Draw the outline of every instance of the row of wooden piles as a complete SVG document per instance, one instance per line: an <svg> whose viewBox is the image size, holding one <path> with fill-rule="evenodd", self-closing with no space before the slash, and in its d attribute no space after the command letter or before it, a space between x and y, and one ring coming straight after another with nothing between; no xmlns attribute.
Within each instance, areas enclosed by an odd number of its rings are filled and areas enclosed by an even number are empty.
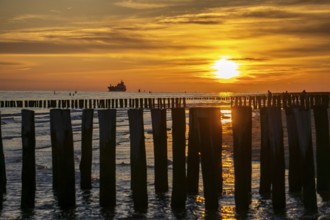
<svg viewBox="0 0 330 220"><path fill-rule="evenodd" d="M230 97L231 106L249 106L254 109L258 109L269 106L285 108L290 107L295 107L312 108L313 106L317 106L322 105L329 106L329 101L330 93L275 93L277 94L268 93L267 95L245 96L234 96Z"/></svg>
<svg viewBox="0 0 330 220"><path fill-rule="evenodd" d="M212 96L190 97L182 97L146 98L100 99L84 99L42 100L0 100L0 108L41 108L82 109L93 108L91 109L109 108L113 108L117 109L122 108L175 108L186 107L186 101L212 101L226 103L231 103L232 106L248 105L256 109L270 105L283 107L292 106L304 106L307 108L317 105L326 105L329 101L329 93L307 93L303 94L299 93L275 93L277 94L259 95L235 96Z"/></svg>
<svg viewBox="0 0 330 220"><path fill-rule="evenodd" d="M136 98L132 99L131 98L127 99L74 99L52 100L0 100L0 108L45 108L78 109L85 109L89 108L93 109L108 108L112 108L116 109L123 108L148 108L146 109L155 108L175 108L186 107L186 98Z"/></svg>
<svg viewBox="0 0 330 220"><path fill-rule="evenodd" d="M216 108L190 108L190 126L188 162L188 174L186 167L186 108L171 108L172 126L173 178L171 203L172 209L184 209L188 192L198 191L199 159L199 151L201 153L204 188L207 209L218 207L218 198L220 194L222 181L221 176L221 133L220 110ZM69 109L50 109L50 126L52 153L53 187L59 206L64 209L75 207L75 174L72 127ZM99 125L100 173L99 198L100 206L104 208L113 208L116 204L116 166L115 162L116 154L116 109L99 109L98 113ZM143 108L128 110L130 142L131 188L134 207L137 211L145 211L148 206L147 181L147 171L143 113ZM33 208L34 204L36 184L35 157L35 111L22 109L22 148L23 152L22 169L22 187L21 206L23 210ZM168 173L166 109L150 109L151 114L154 144L155 174L155 193L163 193L168 191ZM81 142L80 185L81 189L91 189L92 185L91 178L93 121L94 109L85 109L82 111ZM6 175L2 141L0 141L0 172L0 185L2 194L6 192ZM193 181L194 186L190 184L187 190L187 183Z"/></svg>
<svg viewBox="0 0 330 220"><path fill-rule="evenodd" d="M313 213L317 211L317 199L316 192L322 194L330 192L330 170L329 117L328 119L329 96L327 95L313 97L302 94L293 96L289 94L284 93L276 96L271 94L262 98L253 99L249 102L245 101L244 97L236 97L232 103L232 121L234 141L235 197L236 207L236 211L241 212L247 212L251 199L251 177L252 169L251 165L252 111L252 107L259 109L260 117L261 144L260 155L260 182L259 191L261 195L266 196L270 195L272 199L272 203L274 211L282 211L286 209L285 162L285 154L283 132L283 120L282 113L284 110L288 137L288 149L289 155L288 180L289 192L301 194L305 211ZM316 138L316 148L313 147L312 138L312 113L313 113ZM316 157L316 163L313 162Z"/></svg>
<svg viewBox="0 0 330 220"><path fill-rule="evenodd" d="M175 209L185 209L186 194L198 194L199 166L201 165L206 210L218 210L219 199L222 193L222 137L221 114L219 108L189 108L189 117L188 155L186 161L186 133L185 108L171 108L172 120L173 176L171 206ZM315 105L311 108L304 104L306 99L300 98L300 102L291 106L286 103L284 107L288 132L289 160L289 191L302 193L303 203L306 210L317 211L316 191L325 192L330 191L330 173L328 168L330 159L328 108L328 99L324 97L325 101ZM271 194L273 210L284 210L286 206L284 146L283 140L282 109L284 102L269 101L260 107L261 143L260 174L260 194ZM70 114L70 110L50 109L53 174L53 186L56 191L59 205L63 208L75 207L75 173L73 155L73 141ZM235 200L237 212L247 212L251 201L252 163L251 159L252 145L252 106L241 98L237 97L239 105L232 105L232 116L235 182ZM114 207L116 203L115 155L116 139L116 109L98 110L100 136L100 206L105 207ZM131 187L135 210L146 210L148 206L146 160L143 117L143 109L128 109L130 139ZM23 155L22 184L22 208L34 207L35 179L35 155L34 112L30 110L22 110L22 133ZM168 192L166 109L151 109L151 113L154 143L155 173L155 187L156 193ZM92 155L93 109L84 109L82 115L81 142L80 184L82 189L91 189L91 161ZM2 142L0 148L0 187L5 193L5 167ZM314 170L314 153L312 143L311 110L314 114L316 137L316 177ZM317 181L315 186L315 176Z"/></svg>

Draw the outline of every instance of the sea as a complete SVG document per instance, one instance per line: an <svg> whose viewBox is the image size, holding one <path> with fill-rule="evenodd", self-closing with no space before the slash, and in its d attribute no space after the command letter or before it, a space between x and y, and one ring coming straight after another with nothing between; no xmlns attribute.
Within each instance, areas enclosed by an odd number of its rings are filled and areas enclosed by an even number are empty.
<svg viewBox="0 0 330 220"><path fill-rule="evenodd" d="M172 173L172 133L171 110L167 109L168 163L169 192L161 194L156 194L154 184L154 161L153 142L150 110L145 109L143 114L147 164L148 209L144 212L138 212L134 211L130 182L130 140L127 109L117 109L116 146L116 206L114 210L104 210L99 206L99 130L97 108L94 112L93 133L92 190L80 190L80 174L79 167L81 156L81 129L82 109L71 109L71 117L73 129L76 195L76 208L69 210L63 210L59 207L52 188L52 164L50 134L50 122L49 109L33 108L35 112L36 146L36 183L35 208L28 211L22 211L20 207L21 193L22 150L21 129L21 108L0 108L1 116L1 125L7 176L7 191L4 195L3 207L0 211L0 219L330 219L330 196L317 195L318 212L312 213L305 213L300 194L289 194L288 189L288 173L286 169L286 209L281 212L273 212L271 198L259 195L260 167L260 121L258 110L253 110L252 119L252 181L251 202L249 211L243 215L236 213L234 197L234 181L233 140L232 133L230 104L211 99L187 99L186 120L187 125L186 140L188 140L189 116L189 107L195 107L206 106L219 107L221 114L222 132L223 190L219 202L219 208L217 212L205 212L205 202L203 192L202 174L200 174L198 195L188 195L185 210L178 211L171 209ZM231 93L159 93L103 92L65 91L0 91L0 100L34 100L65 99L95 99L185 97L189 98L243 95ZM285 120L285 114L283 113L284 146L287 160L288 151L287 130ZM313 144L315 148L315 134L313 128Z"/></svg>

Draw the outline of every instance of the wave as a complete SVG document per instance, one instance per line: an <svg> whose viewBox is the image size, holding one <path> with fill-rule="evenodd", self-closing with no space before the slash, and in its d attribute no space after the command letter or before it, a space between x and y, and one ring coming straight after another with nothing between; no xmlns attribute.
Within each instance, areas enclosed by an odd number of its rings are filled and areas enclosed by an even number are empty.
<svg viewBox="0 0 330 220"><path fill-rule="evenodd" d="M2 117L1 120L1 125L11 124L16 122L14 117L10 117L9 116L5 117Z"/></svg>

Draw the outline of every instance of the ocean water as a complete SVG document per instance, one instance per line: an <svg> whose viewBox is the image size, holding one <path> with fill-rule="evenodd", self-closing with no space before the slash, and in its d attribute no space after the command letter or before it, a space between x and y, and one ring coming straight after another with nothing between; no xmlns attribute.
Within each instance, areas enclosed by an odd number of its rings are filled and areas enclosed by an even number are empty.
<svg viewBox="0 0 330 220"><path fill-rule="evenodd" d="M2 118L1 124L7 175L7 192L4 196L3 208L0 212L0 219L20 219L24 218L39 219L109 219L129 218L166 219L233 219L237 218L258 219L295 219L303 217L310 218L330 218L330 197L318 196L318 212L305 214L300 196L286 193L287 210L278 214L273 212L271 199L260 196L258 192L259 187L260 167L259 159L260 137L259 114L258 110L253 111L253 136L252 148L253 156L252 169L252 193L250 209L246 216L238 216L235 211L234 192L234 175L232 143L231 110L228 104L212 100L187 100L186 119L187 126L186 135L188 139L188 121L189 107L196 106L216 106L221 108L223 148L222 156L223 164L223 178L224 182L222 195L219 199L219 210L215 213L209 213L205 212L202 180L199 181L199 195L188 195L185 211L178 212L171 209L170 204L172 185L172 133L171 112L167 109L168 145L168 156L169 192L162 194L156 194L154 187L154 169L153 144L151 122L151 114L149 110L144 110L144 122L147 164L148 210L144 213L138 213L134 211L130 185L130 144L127 109L117 109L116 146L116 193L117 205L113 211L102 210L99 204L99 131L97 109L94 113L93 148L92 177L92 189L88 191L81 191L80 186L80 175L79 166L81 155L81 134L80 130L82 110L71 110L71 116L73 131L75 168L76 172L76 209L63 211L59 208L52 189L52 170L50 136L49 109L35 109L36 143L36 172L37 178L36 189L35 208L27 213L20 210L21 184L22 154L21 131L21 109L11 108L0 108ZM0 91L0 100L50 99L119 98L180 97L223 96L232 95L228 93L219 94L205 93L122 93L58 91L54 95L54 91L26 92ZM287 141L286 126L284 122L284 143L287 155ZM315 147L315 137L313 133L313 139Z"/></svg>

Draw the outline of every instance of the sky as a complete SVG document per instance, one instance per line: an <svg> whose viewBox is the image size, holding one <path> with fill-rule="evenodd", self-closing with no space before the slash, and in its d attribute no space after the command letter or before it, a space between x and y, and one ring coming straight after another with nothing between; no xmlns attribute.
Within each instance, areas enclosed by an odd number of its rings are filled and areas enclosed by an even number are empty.
<svg viewBox="0 0 330 220"><path fill-rule="evenodd" d="M0 0L0 90L66 90L107 91L108 84L115 84L122 80L126 83L128 91L144 90L158 92L264 92L268 90L277 92L288 91L330 91L330 0L169 0L58 0L54 1L36 0ZM238 66L239 76L229 79L218 78L213 65L220 59L226 59Z"/></svg>

